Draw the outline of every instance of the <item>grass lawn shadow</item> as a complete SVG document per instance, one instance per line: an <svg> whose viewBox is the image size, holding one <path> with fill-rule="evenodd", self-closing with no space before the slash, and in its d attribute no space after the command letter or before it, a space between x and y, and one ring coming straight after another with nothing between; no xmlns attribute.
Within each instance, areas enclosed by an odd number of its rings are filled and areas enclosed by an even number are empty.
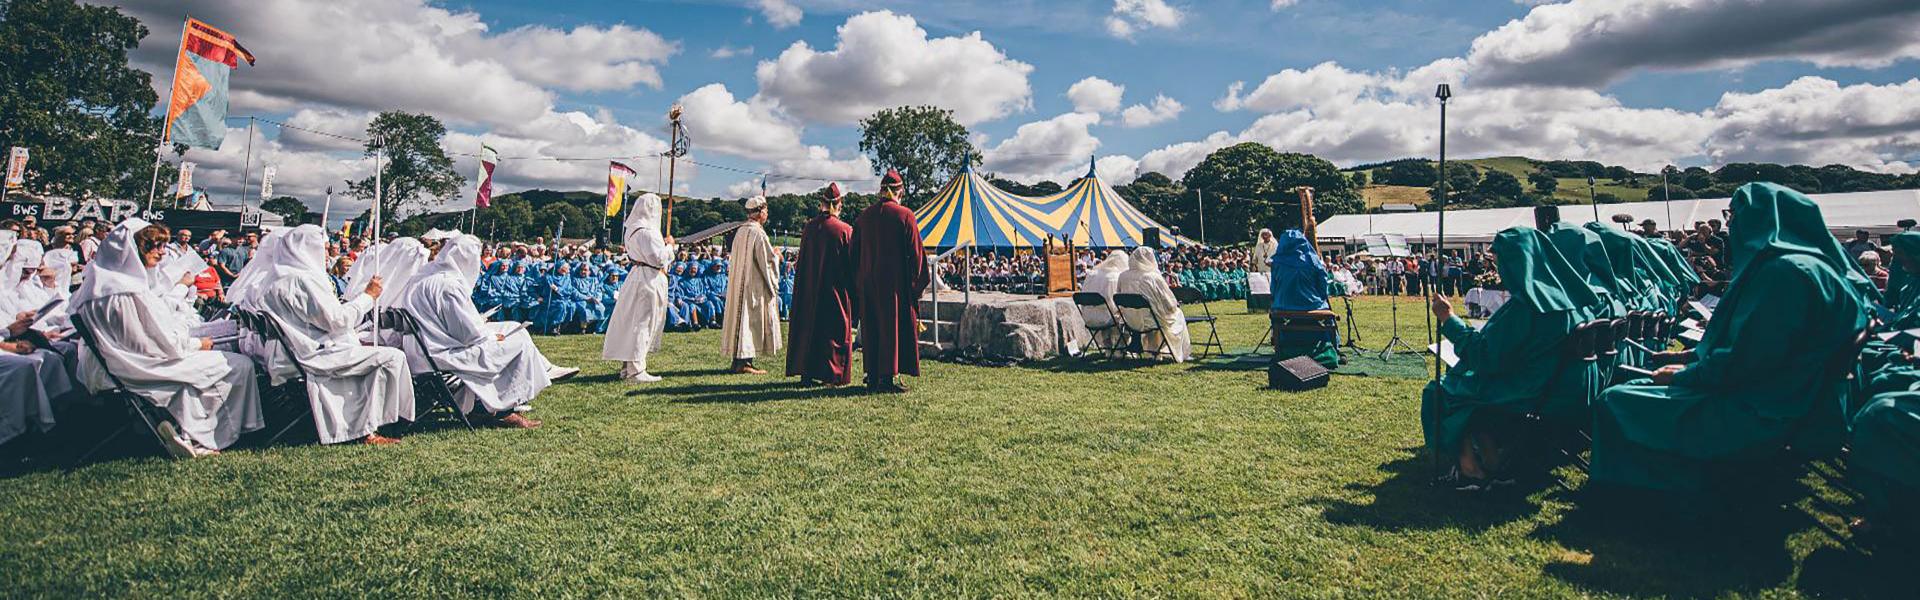
<svg viewBox="0 0 1920 600"><path fill-rule="evenodd" d="M1519 484L1483 493L1463 493L1432 485L1432 481L1438 474L1422 448L1406 448L1401 458L1380 466L1378 470L1388 474L1387 479L1376 484L1348 483L1343 489L1370 495L1373 501L1365 503L1343 500L1322 501L1324 517L1329 523L1361 526L1383 531L1442 529L1461 529L1478 532L1515 521L1529 519L1540 512L1540 504L1529 497L1552 482L1544 478L1524 478Z"/></svg>
<svg viewBox="0 0 1920 600"><path fill-rule="evenodd" d="M1792 502L1810 491L1797 481L1755 485L1717 497L1697 496L1681 497L1612 491L1595 492L1590 483L1580 492L1574 505L1555 523L1535 531L1532 536L1577 550L1580 560L1549 562L1544 573L1580 587L1613 594L1706 597L1752 595L1780 586L1793 578L1796 561L1787 541L1797 533L1822 526L1816 517Z"/></svg>

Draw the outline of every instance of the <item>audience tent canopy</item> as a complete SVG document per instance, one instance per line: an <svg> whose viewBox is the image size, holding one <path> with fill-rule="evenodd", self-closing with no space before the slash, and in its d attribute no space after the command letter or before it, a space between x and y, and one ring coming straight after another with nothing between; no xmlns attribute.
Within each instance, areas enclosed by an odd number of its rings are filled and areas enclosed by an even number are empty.
<svg viewBox="0 0 1920 600"><path fill-rule="evenodd" d="M1920 218L1920 189L1810 195L1820 207L1830 231L1843 238L1862 228L1878 235L1899 231L1896 223L1903 219ZM1317 234L1321 242L1358 242L1363 235L1391 233L1405 235L1413 243L1431 244L1438 242L1438 213L1434 212L1336 215L1318 225ZM1632 218L1631 229L1650 219L1663 231L1690 230L1696 222L1719 219L1731 200L1717 199L1654 201L1599 205L1599 221L1612 225L1614 215L1624 214ZM1533 224L1533 209L1529 207L1495 209L1449 210L1446 215L1447 245L1488 244L1497 232L1509 227ZM1579 224L1594 221L1594 211L1590 205L1561 205L1561 221Z"/></svg>
<svg viewBox="0 0 1920 600"><path fill-rule="evenodd" d="M1161 228L1163 244L1194 244L1191 240L1177 237L1125 201L1092 171L1059 193L1041 197L1024 197L1001 190L968 168L947 184L932 200L915 212L925 246L943 248L970 245L987 249L1029 248L1040 246L1049 235L1057 239L1071 239L1078 248L1132 247L1140 245L1147 228Z"/></svg>

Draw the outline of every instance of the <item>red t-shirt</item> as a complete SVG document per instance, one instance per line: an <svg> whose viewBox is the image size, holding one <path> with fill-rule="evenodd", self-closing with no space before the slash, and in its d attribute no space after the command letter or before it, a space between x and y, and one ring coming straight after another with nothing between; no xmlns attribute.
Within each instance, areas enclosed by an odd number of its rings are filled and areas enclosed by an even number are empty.
<svg viewBox="0 0 1920 600"><path fill-rule="evenodd" d="M215 298L222 288L217 271L211 267L198 274L194 280L194 285L198 297L205 299Z"/></svg>

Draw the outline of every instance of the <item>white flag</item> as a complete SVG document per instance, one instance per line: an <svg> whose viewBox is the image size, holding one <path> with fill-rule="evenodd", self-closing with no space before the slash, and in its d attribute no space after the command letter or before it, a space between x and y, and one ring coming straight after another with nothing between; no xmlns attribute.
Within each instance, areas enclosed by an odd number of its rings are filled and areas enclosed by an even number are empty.
<svg viewBox="0 0 1920 600"><path fill-rule="evenodd" d="M190 162L182 162L179 168L179 172L176 197L184 197L192 195L194 191L192 179L196 163Z"/></svg>
<svg viewBox="0 0 1920 600"><path fill-rule="evenodd" d="M4 182L6 188L18 188L22 186L24 178L24 170L29 158L29 150L24 147L10 147Z"/></svg>
<svg viewBox="0 0 1920 600"><path fill-rule="evenodd" d="M263 173L262 186L260 197L263 200L271 199L273 192L273 183L277 169L272 165L264 167Z"/></svg>

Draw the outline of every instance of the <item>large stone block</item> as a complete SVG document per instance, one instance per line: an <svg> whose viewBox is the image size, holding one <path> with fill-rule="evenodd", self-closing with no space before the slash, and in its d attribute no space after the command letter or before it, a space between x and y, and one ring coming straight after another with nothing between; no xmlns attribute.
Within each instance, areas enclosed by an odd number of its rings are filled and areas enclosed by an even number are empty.
<svg viewBox="0 0 1920 600"><path fill-rule="evenodd" d="M1086 348L1091 337L1077 309L1068 298L1040 298L1002 294L974 293L970 305L957 293L942 294L941 316L959 315L958 331L942 328L942 343L953 342L958 351L974 356L1033 361L1044 360L1065 354L1076 354ZM922 300L923 314L934 314L930 300ZM956 340L945 339L949 332L956 332ZM950 301L957 306L946 306Z"/></svg>

